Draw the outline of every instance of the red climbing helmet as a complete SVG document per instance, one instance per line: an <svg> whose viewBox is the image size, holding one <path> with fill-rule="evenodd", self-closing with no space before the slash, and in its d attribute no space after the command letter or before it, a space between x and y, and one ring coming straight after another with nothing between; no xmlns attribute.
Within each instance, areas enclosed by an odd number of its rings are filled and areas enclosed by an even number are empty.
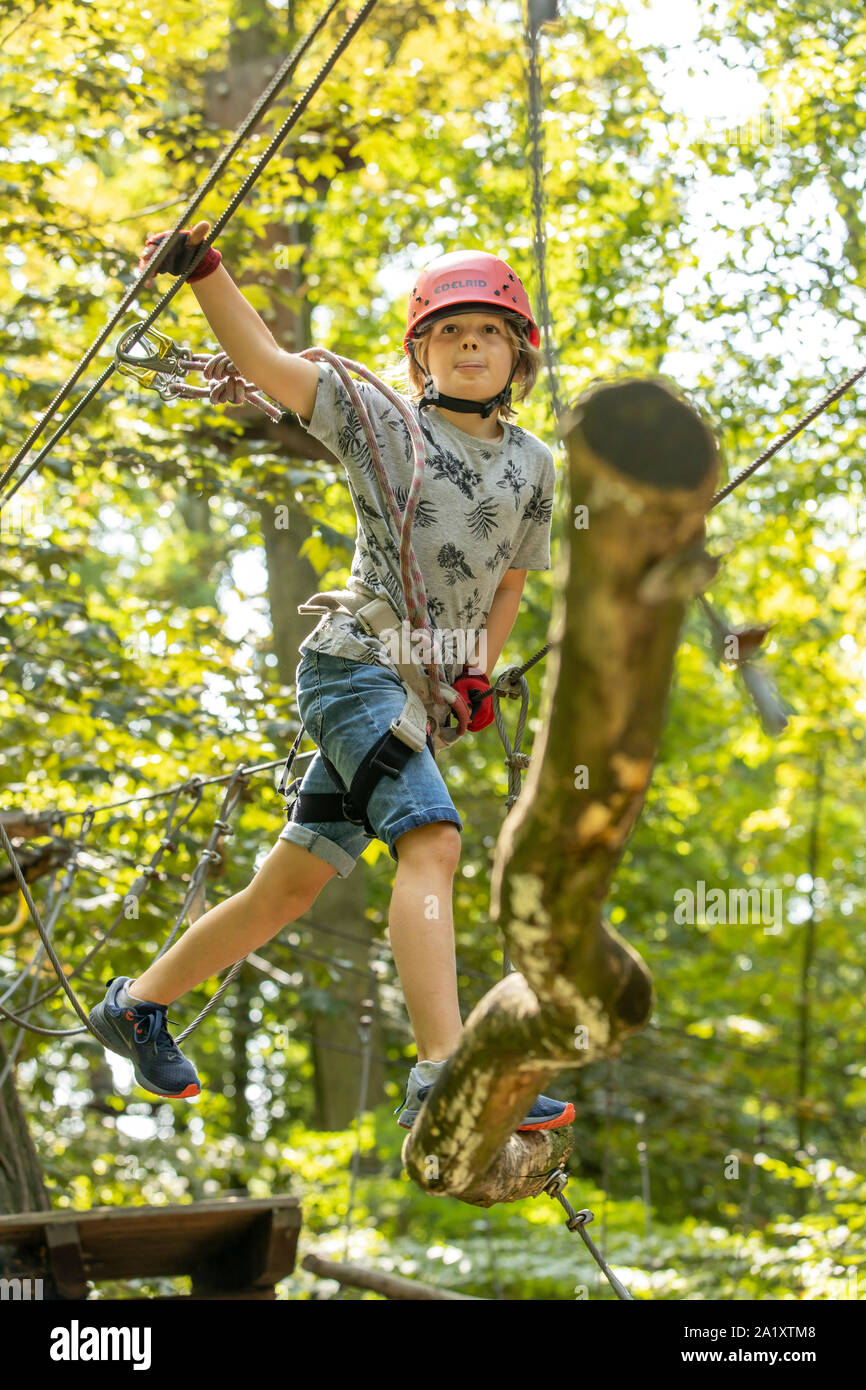
<svg viewBox="0 0 866 1390"><path fill-rule="evenodd" d="M540 331L533 318L528 296L520 279L504 260L484 251L457 251L437 259L421 271L409 299L407 332L404 339L404 352L409 353L409 343L419 325L458 306L464 311L480 311L492 307L504 312L510 311L527 321L529 328L528 341L534 347L540 346Z"/></svg>

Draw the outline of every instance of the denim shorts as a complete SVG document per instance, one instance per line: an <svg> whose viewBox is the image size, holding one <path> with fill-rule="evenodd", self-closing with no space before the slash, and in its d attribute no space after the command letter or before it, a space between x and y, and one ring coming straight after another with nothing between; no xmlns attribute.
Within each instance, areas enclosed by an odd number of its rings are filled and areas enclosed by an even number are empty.
<svg viewBox="0 0 866 1390"><path fill-rule="evenodd" d="M383 666L356 661L316 651L304 651L296 675L298 709L310 739L327 755L348 788L361 760L401 712L407 696L397 675ZM367 817L395 861L398 857L394 842L409 829L435 822L451 822L462 832L463 826L429 746L411 755L397 778L382 776L367 805ZM347 877L371 839L362 826L346 821L303 823L289 820L279 838L302 846L334 867L340 877ZM303 792L332 794L340 790L332 782L318 750L308 766L300 787Z"/></svg>

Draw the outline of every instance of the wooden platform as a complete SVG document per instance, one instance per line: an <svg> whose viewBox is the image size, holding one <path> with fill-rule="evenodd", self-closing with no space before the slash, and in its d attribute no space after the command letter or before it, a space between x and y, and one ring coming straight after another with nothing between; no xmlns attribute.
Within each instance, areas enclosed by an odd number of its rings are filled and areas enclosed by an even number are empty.
<svg viewBox="0 0 866 1390"><path fill-rule="evenodd" d="M0 1275L51 1272L64 1299L85 1300L91 1284L106 1280L186 1275L192 1277L192 1298L275 1298L274 1283L293 1272L301 1215L298 1198L274 1197L264 1199L234 1198L169 1206L107 1207L83 1211L34 1212L0 1217L0 1251L5 1247L6 1265L13 1256L16 1268L0 1269Z"/></svg>

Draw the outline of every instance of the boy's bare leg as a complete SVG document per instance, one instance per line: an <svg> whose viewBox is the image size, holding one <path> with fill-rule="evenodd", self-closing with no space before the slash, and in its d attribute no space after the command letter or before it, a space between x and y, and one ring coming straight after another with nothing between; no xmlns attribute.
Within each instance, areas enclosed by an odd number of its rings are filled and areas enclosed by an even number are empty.
<svg viewBox="0 0 866 1390"><path fill-rule="evenodd" d="M462 1025L458 1000L452 902L453 879L460 852L459 830L443 821L408 831L395 842L399 857L389 913L389 937L417 1047L419 1060L441 1061L452 1055L460 1040Z"/></svg>
<svg viewBox="0 0 866 1390"><path fill-rule="evenodd" d="M299 845L279 839L249 885L243 890L203 914L167 952L127 986L135 997L166 1006L195 986L219 973L271 939L283 926L295 920L310 908L322 887L337 870Z"/></svg>

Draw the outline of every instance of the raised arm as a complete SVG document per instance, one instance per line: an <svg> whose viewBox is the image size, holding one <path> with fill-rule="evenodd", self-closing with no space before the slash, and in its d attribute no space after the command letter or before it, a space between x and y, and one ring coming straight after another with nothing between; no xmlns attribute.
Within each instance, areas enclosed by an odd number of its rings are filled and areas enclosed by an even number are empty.
<svg viewBox="0 0 866 1390"><path fill-rule="evenodd" d="M239 372L266 393L308 422L313 414L318 384L318 369L314 363L280 348L261 316L253 308L221 264L213 273L190 285L215 335Z"/></svg>

